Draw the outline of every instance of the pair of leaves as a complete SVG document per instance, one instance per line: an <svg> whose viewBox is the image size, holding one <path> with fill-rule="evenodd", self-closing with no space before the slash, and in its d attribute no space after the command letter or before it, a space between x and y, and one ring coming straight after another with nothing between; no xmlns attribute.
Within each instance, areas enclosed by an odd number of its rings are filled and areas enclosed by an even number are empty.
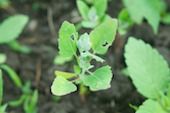
<svg viewBox="0 0 170 113"><path fill-rule="evenodd" d="M167 88L170 81L170 70L167 63L161 55L154 49L149 45L144 43L143 41L135 39L136 38L130 37L132 38L129 38L128 42L125 48L125 53L126 63L128 68L127 68L131 78L138 91L144 96L148 98L155 99L157 99L160 93L161 92L165 92L165 91Z"/></svg>
<svg viewBox="0 0 170 113"><path fill-rule="evenodd" d="M100 20L104 17L107 7L107 0L93 0L92 7L89 7L88 4L81 0L77 0L77 3L78 9L81 15L84 20L83 19L82 25L85 27L91 28L95 27L98 23L98 21L102 21Z"/></svg>
<svg viewBox="0 0 170 113"><path fill-rule="evenodd" d="M93 6L95 9L97 14L100 18L104 16L107 8L107 0L93 0ZM88 16L90 9L90 8L85 2L81 0L77 0L77 5L81 15L82 16L84 20L88 20L89 18L89 14Z"/></svg>
<svg viewBox="0 0 170 113"><path fill-rule="evenodd" d="M145 18L152 27L155 33L157 33L160 20L161 20L161 14L165 9L165 5L163 0L123 0L123 2L128 11L130 15L130 16L134 22L139 23L141 23L144 18ZM133 2L133 6L132 4Z"/></svg>
<svg viewBox="0 0 170 113"><path fill-rule="evenodd" d="M8 113L6 112L7 104L3 105L1 105L0 108L0 113Z"/></svg>
<svg viewBox="0 0 170 113"><path fill-rule="evenodd" d="M104 22L102 23L98 26L91 32L90 32L89 36L90 34L90 43L89 40L89 38L87 34L86 35L86 36L83 35L84 40L84 45L82 45L84 49L85 50L89 50L91 45L92 50L93 48L94 53L100 54L104 54L106 53L108 49L112 44L115 39L118 26L118 23L116 19L112 19L111 17L107 16ZM85 41L86 41L88 42L85 43ZM82 40L81 37L80 39ZM81 44L83 44L82 42ZM89 42L90 44L88 44Z"/></svg>
<svg viewBox="0 0 170 113"><path fill-rule="evenodd" d="M0 44L5 43L9 43L11 41L15 40L17 37L18 39L18 37L27 23L28 21L28 17L24 15L14 15L16 16L12 16L4 20L0 25Z"/></svg>
<svg viewBox="0 0 170 113"><path fill-rule="evenodd" d="M89 40L89 35L87 34L81 35L79 40L77 43L78 37L78 33L77 33L74 25L66 21L63 23L60 29L59 34L59 55L56 57L55 62L58 64L62 64L68 61L72 60L73 56L76 55L77 49L79 46L79 50L82 51L86 51L90 49L90 46L96 54L105 54L111 45L115 38L118 25L118 23L116 19L112 19L111 17L107 17L104 22L94 29L90 34L90 43ZM78 42L78 46L77 44ZM86 41L88 42L85 42Z"/></svg>
<svg viewBox="0 0 170 113"><path fill-rule="evenodd" d="M112 73L109 66L105 66L103 67L102 67L98 69L93 73L90 75L83 76L82 80L84 85L89 86L92 91L94 91L106 89L110 87L110 83L112 78ZM52 87L51 85L51 90L54 95L60 96L68 94L73 92L77 90L77 89L76 85L72 82L66 79L67 77L66 78L64 77L68 75L62 75L62 73L58 73L58 75L53 82ZM66 74L65 72L64 74Z"/></svg>

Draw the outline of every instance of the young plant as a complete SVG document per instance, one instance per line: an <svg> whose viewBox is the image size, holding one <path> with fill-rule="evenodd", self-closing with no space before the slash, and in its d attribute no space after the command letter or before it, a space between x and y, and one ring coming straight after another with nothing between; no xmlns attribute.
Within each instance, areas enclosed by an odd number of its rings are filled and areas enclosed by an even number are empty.
<svg viewBox="0 0 170 113"><path fill-rule="evenodd" d="M23 30L28 21L28 16L22 15L16 15L9 17L3 21L0 25L0 44L6 44L10 46L13 50L18 51L24 53L30 53L30 48L29 48L26 46L24 46L18 43L16 40L19 36Z"/></svg>
<svg viewBox="0 0 170 113"><path fill-rule="evenodd" d="M167 8L165 3L164 0L123 0L123 3L125 7L120 13L118 18L119 18L120 27L119 30L120 34L125 34L128 28L132 26L135 23L140 24L142 23L145 18L147 21L151 26L155 34L159 31L158 30L160 22L162 22L166 24L170 24L170 13L168 13L166 12Z"/></svg>
<svg viewBox="0 0 170 113"><path fill-rule="evenodd" d="M38 91L33 91L32 92L30 83L27 83L24 85L21 80L19 76L12 68L5 64L6 58L5 54L0 54L0 103L2 100L2 94L3 88L2 90L3 85L2 82L3 84L2 76L1 78L2 72L1 74L1 69L6 72L8 73L8 75L11 79L17 88L18 88L22 91L22 95L21 96L18 100L8 102L9 106L16 107L23 104L23 108L25 112L26 113L37 113L37 109L38 95ZM5 109L6 107L6 105L2 105L4 106L0 106L0 111L6 110ZM0 112L1 113L5 113L5 111L4 112Z"/></svg>
<svg viewBox="0 0 170 113"><path fill-rule="evenodd" d="M125 56L127 67L128 73L139 93L148 99L137 109L136 113L169 113L170 111L170 69L168 66L168 64L160 54L148 44L144 43L142 40L138 40L132 37L130 37L127 44L125 48Z"/></svg>
<svg viewBox="0 0 170 113"><path fill-rule="evenodd" d="M84 27L85 28L94 28L101 23L102 23L107 15L106 12L107 6L107 2L109 1L105 0L77 0L77 6L82 18L82 20L80 24L80 26Z"/></svg>
<svg viewBox="0 0 170 113"><path fill-rule="evenodd" d="M31 86L30 82L26 82L26 84L22 87L21 91L22 89L22 94L19 99L12 101L9 102L9 106L13 107L17 107L22 105L23 107L24 112L27 113L37 113L38 96L38 91L36 90L32 91L34 90L31 90Z"/></svg>
<svg viewBox="0 0 170 113"><path fill-rule="evenodd" d="M54 95L59 96L65 95L73 92L77 90L76 84L78 84L89 87L92 91L102 90L106 89L110 87L110 83L112 78L112 74L111 67L107 65L99 68L96 68L96 70L92 72L91 68L92 69L94 70L95 65L92 65L90 61L95 60L98 62L103 63L104 61L103 59L96 55L102 55L106 53L108 49L112 44L115 38L116 33L118 24L116 19L112 19L111 17L107 16L104 22L102 23L89 33L85 33L79 36L74 25L69 23L70 22L65 21L62 25L59 32L59 54L56 60L57 64L64 64L65 62L72 61L74 57L77 62L77 64L73 66L74 70L74 73L72 73L57 71L55 73L57 77L55 79L51 87L51 90Z"/></svg>

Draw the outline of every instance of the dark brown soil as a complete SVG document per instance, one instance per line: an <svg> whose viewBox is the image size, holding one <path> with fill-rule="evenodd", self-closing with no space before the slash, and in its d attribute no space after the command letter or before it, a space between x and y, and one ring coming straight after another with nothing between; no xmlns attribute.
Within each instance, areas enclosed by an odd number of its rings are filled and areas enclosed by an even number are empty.
<svg viewBox="0 0 170 113"><path fill-rule="evenodd" d="M128 34L121 38L118 34L116 40L106 56L107 62L113 68L114 77L111 88L105 91L93 92L86 96L84 103L78 93L74 93L63 97L58 101L54 101L53 97L50 91L50 87L52 82L54 78L54 70L62 70L66 71L70 69L71 64L67 64L62 66L58 66L53 64L53 60L58 51L57 46L57 35L53 33L58 31L59 27L64 20L68 20L74 22L76 22L79 18L75 3L75 0L12 0L11 8L7 10L0 10L0 20L2 20L6 17L13 14L20 13L29 15L30 21L24 32L22 34L19 39L20 43L27 45L33 49L32 53L27 55L15 52L5 45L0 45L0 52L5 52L8 57L7 63L15 69L19 74L23 81L32 81L32 89L38 88L39 94L38 113L134 113L133 109L129 107L129 104L140 105L144 99L142 96L137 93L134 87L129 79L120 72L123 67L125 67L123 55L123 48L128 36L135 36L141 38L145 41L149 43L154 47L158 49L160 52L167 60L170 64L170 26L161 24L160 29L158 35L154 35L149 25L145 23L141 25L136 25L130 29ZM5 77L5 101L18 98L20 94L19 90L15 88L9 79ZM109 10L108 12L111 16L116 17L123 6L120 0L112 0L109 4ZM48 22L48 14L52 10L55 29L55 32L51 32ZM23 113L22 107L18 108L11 108L7 111L10 113ZM167 0L167 3L170 4L170 2Z"/></svg>

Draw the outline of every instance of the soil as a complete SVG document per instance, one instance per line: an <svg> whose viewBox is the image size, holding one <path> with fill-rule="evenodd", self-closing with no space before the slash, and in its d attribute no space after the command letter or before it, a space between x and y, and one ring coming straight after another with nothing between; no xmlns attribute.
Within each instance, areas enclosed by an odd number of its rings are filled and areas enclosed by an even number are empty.
<svg viewBox="0 0 170 113"><path fill-rule="evenodd" d="M72 22L76 22L80 18L76 9L75 0L11 0L11 8L4 10L0 10L0 20L2 20L10 15L17 14L19 13L29 15L30 19L29 23L19 39L19 42L30 47L32 50L32 54L23 54L15 52L5 45L0 45L0 52L4 52L7 54L8 58L7 64L14 68L20 76L24 82L28 81L32 81L32 89L37 88L39 92L38 113L134 113L133 109L129 107L129 104L135 105L139 105L143 102L144 98L138 93L132 84L129 78L121 74L121 71L125 66L123 54L124 50L123 49L126 42L128 36L134 36L142 38L146 42L150 43L154 47L158 49L160 53L164 56L166 60L170 63L170 26L162 24L160 25L160 29L158 35L154 35L149 25L145 23L141 25L136 25L130 29L127 35L123 37L117 36L116 40L105 57L108 64L112 67L114 75L111 88L105 91L93 92L90 93L86 96L84 102L78 92L65 96L64 96L57 101L55 101L50 91L50 87L52 82L54 78L54 70L62 70L67 71L70 69L71 63L62 66L54 65L53 62L54 58L58 51L57 46L57 39L58 37L55 32L57 32L61 24L64 20L68 20ZM14 87L10 80L5 76L5 101L18 98L21 93L18 89ZM112 0L109 4L109 8L108 13L113 17L117 17L118 13L123 6L120 0ZM17 108L10 108L7 113L23 113L22 107ZM54 26L55 30L51 30L49 26L50 18L53 18ZM170 1L168 0L165 2L170 5ZM51 12L53 16L50 17Z"/></svg>

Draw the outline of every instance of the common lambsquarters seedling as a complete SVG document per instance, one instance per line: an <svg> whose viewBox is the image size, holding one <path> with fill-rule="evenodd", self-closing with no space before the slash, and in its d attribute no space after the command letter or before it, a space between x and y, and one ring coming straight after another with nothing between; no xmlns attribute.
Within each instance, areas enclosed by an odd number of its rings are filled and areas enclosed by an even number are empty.
<svg viewBox="0 0 170 113"><path fill-rule="evenodd" d="M170 69L168 66L168 64L160 54L148 44L144 43L142 40L138 40L134 38L130 37L132 38L129 38L128 42L125 48L125 56L126 60L127 68L129 75L137 89L139 93L143 95L144 97L149 98L137 109L136 113L170 113Z"/></svg>
<svg viewBox="0 0 170 113"><path fill-rule="evenodd" d="M104 22L98 26L88 34L89 33L85 33L81 35L78 34L74 25L66 21L62 24L62 25L59 32L59 54L56 60L57 60L58 64L63 64L66 62L73 60L74 57L77 62L77 64L73 66L74 68L74 73L72 73L57 71L55 73L57 77L55 79L51 87L51 90L54 95L60 96L68 94L77 90L76 84L80 84L86 86L90 88L90 90L94 91L106 89L110 87L110 83L112 78L112 74L111 67L107 65L96 69L95 71L91 71L95 66L91 64L92 59L102 63L105 61L97 55L102 55L106 53L108 49L112 44L115 38L116 33L118 24L116 19L112 19L111 17L107 16Z"/></svg>
<svg viewBox="0 0 170 113"><path fill-rule="evenodd" d="M105 17L107 17L106 11L107 7L107 2L109 1L105 0L77 0L77 5L79 13L81 14L82 20L80 24L80 26L84 27L85 28L94 28L98 25L102 23L105 19Z"/></svg>

